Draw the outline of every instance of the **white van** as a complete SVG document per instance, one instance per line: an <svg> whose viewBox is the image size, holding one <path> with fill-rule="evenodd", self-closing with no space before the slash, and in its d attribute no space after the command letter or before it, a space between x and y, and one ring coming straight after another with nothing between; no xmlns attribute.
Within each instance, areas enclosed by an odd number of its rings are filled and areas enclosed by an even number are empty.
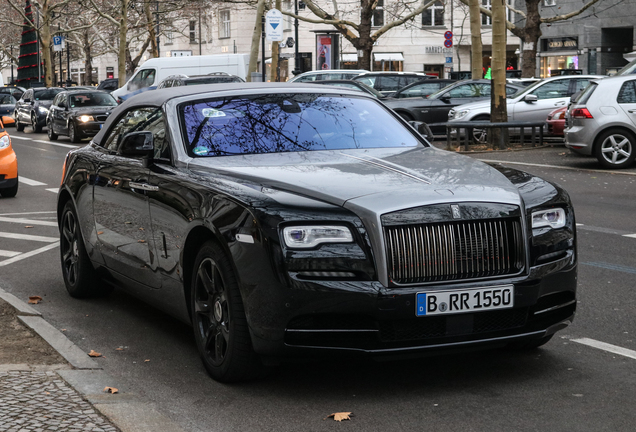
<svg viewBox="0 0 636 432"><path fill-rule="evenodd" d="M222 54L216 55L152 58L142 64L124 86L110 93L116 98L128 98L133 93L139 93L146 90L154 89L160 81L169 76L178 74L191 75L203 75L215 72L225 72L246 79L249 65L249 54Z"/></svg>

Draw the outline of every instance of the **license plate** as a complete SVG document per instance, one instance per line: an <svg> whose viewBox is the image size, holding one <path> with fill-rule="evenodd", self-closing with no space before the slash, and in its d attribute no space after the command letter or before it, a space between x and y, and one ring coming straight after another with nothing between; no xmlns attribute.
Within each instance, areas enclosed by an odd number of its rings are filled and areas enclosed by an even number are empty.
<svg viewBox="0 0 636 432"><path fill-rule="evenodd" d="M514 303L514 285L504 285L498 286L474 289L439 291L416 293L416 316L425 316L474 312L486 311L490 310L512 308Z"/></svg>

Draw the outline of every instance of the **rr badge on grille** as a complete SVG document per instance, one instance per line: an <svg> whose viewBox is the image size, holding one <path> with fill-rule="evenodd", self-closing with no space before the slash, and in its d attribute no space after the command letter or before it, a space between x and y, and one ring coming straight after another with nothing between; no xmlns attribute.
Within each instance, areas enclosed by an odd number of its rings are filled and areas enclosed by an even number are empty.
<svg viewBox="0 0 636 432"><path fill-rule="evenodd" d="M462 218L459 205L453 204L449 207L451 207L452 213L454 219L460 219Z"/></svg>

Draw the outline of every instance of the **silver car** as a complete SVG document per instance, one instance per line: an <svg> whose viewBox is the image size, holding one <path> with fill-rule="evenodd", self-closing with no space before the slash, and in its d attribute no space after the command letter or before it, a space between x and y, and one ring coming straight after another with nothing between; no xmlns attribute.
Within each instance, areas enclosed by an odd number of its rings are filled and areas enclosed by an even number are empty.
<svg viewBox="0 0 636 432"><path fill-rule="evenodd" d="M601 165L608 168L624 168L632 164L636 155L636 75L626 75L606 78L602 80L594 81L574 100L566 113L565 143L568 148L577 153L595 156Z"/></svg>
<svg viewBox="0 0 636 432"><path fill-rule="evenodd" d="M536 122L545 121L549 113L553 110L567 105L572 95L587 87L590 81L602 77L594 75L574 75L570 76L561 76L548 78L538 82L517 94L507 99L508 121L521 121ZM490 100L460 105L449 112L449 122L458 121L490 121Z"/></svg>

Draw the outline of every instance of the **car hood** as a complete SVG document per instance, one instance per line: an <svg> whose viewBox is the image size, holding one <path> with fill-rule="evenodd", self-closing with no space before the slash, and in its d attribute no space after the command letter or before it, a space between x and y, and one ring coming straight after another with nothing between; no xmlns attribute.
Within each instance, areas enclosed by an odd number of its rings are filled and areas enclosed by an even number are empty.
<svg viewBox="0 0 636 432"><path fill-rule="evenodd" d="M468 109L472 111L485 111L490 112L491 105L490 98L488 98L483 100L464 104L454 107L455 112L456 111ZM516 102L516 99L507 98L506 101L508 105Z"/></svg>
<svg viewBox="0 0 636 432"><path fill-rule="evenodd" d="M503 174L488 165L471 158L432 148L410 148L298 152L194 159L188 166L194 171L210 172L270 188L287 192L355 210L359 209L379 215L387 212L435 203L471 201L476 202L496 202L520 205L521 201L518 190Z"/></svg>
<svg viewBox="0 0 636 432"><path fill-rule="evenodd" d="M71 108L70 110L73 114L88 115L105 113L109 113L118 107L116 106L97 106L93 107L85 107Z"/></svg>

